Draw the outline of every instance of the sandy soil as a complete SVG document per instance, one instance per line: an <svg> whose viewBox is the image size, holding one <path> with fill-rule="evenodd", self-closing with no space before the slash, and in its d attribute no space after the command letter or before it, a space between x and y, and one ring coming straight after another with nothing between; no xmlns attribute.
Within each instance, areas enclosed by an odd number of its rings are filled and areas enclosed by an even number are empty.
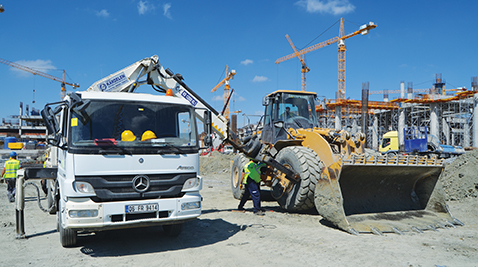
<svg viewBox="0 0 478 267"><path fill-rule="evenodd" d="M76 247L66 249L61 246L56 228L56 216L44 213L39 209L35 197L36 191L32 186L28 186L25 216L26 239L16 239L15 216L15 205L7 201L5 184L0 184L0 266L159 266L163 265L176 266L329 266L478 266L478 200L473 195L477 182L475 156L463 160L458 159L447 167L447 180L443 182L447 194L454 193L447 202L454 216L463 222L465 226L449 229L440 229L436 232L427 231L422 234L408 232L404 235L390 234L379 236L369 234L354 236L332 227L317 214L298 214L283 212L275 201L264 201L263 206L267 211L264 217L252 215L252 202L246 203L247 213L230 212L239 204L231 195L229 167L231 157L215 154L211 157L203 157L201 172L204 178L203 193L203 213L199 219L186 223L181 235L176 238L165 237L160 227L111 231L80 235ZM463 189L456 183L464 178L470 180Z"/></svg>

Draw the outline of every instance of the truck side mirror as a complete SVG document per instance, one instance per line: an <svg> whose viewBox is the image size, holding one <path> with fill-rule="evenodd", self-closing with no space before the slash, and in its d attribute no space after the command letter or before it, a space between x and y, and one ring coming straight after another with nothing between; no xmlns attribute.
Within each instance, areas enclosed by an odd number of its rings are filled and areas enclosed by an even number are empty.
<svg viewBox="0 0 478 267"><path fill-rule="evenodd" d="M49 143L55 146L58 146L60 142L60 129L59 124L56 118L56 113L58 113L61 108L60 106L54 109L53 111L50 106L45 106L45 108L41 111L41 115L44 121L47 128L49 134L54 136L53 140L48 140L48 144Z"/></svg>
<svg viewBox="0 0 478 267"><path fill-rule="evenodd" d="M265 106L269 105L270 101L270 98L266 96L263 98L262 105Z"/></svg>
<svg viewBox="0 0 478 267"><path fill-rule="evenodd" d="M49 134L57 134L60 130L59 124L55 116L55 112L48 106L44 106L46 107L41 111L41 115L44 121L47 128Z"/></svg>
<svg viewBox="0 0 478 267"><path fill-rule="evenodd" d="M208 147L212 146L212 116L211 111L207 110L205 110L204 113L204 120L203 120L205 136L204 139L204 146Z"/></svg>

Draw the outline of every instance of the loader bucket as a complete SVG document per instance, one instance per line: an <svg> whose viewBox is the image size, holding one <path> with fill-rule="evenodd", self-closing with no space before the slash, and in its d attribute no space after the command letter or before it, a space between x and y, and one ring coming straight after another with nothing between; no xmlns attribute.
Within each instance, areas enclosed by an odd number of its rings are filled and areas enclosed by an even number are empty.
<svg viewBox="0 0 478 267"><path fill-rule="evenodd" d="M439 228L452 227L463 224L452 216L445 202L445 195L438 180L443 168L443 160L431 159L415 156L396 156L392 157L382 156L367 158L363 156L355 156L345 161L340 160L336 161L323 171L316 187L315 194L315 205L320 215L341 229L353 234L368 233L380 234L390 232L401 233L411 231L435 230Z"/></svg>

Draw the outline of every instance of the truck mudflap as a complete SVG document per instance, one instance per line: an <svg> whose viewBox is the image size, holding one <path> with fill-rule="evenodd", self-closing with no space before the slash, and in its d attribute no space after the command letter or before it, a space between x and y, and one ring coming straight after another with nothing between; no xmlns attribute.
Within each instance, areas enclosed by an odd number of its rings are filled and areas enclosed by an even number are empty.
<svg viewBox="0 0 478 267"><path fill-rule="evenodd" d="M367 233L381 234L391 232L402 234L406 232L413 231L421 233L425 230L437 230L437 228L449 228L464 224L452 216L445 201L445 194L438 180L443 168L443 160L424 156L376 156L370 157L353 155L349 160L338 160L323 170L315 191L315 205L319 214L339 228L352 234Z"/></svg>

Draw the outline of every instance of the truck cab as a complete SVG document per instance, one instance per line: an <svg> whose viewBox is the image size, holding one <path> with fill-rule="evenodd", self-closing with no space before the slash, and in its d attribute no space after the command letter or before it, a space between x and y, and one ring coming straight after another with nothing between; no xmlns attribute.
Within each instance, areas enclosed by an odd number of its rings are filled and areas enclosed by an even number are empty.
<svg viewBox="0 0 478 267"><path fill-rule="evenodd" d="M52 143L57 146L57 158L56 165L58 169L55 191L50 202L56 205L61 242L63 246L71 246L75 244L78 231L97 231L145 226L162 225L167 234L176 235L180 233L183 222L197 218L201 213L201 204L202 198L199 192L202 187L202 179L199 175L199 145L194 107L187 101L181 98L172 96L117 92L76 92L66 97L55 110L48 108L41 112L53 137Z"/></svg>
<svg viewBox="0 0 478 267"><path fill-rule="evenodd" d="M393 153L398 153L399 149L399 142L398 131L389 131L383 135L382 142L380 143L379 150L382 154Z"/></svg>

